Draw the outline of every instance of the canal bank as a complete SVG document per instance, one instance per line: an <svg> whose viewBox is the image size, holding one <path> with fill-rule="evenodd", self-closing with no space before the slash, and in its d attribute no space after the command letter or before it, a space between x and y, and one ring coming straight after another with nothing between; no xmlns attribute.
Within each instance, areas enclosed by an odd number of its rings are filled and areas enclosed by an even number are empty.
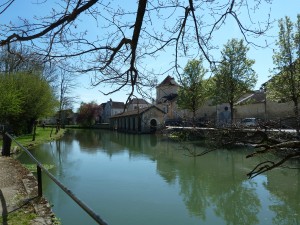
<svg viewBox="0 0 300 225"><path fill-rule="evenodd" d="M12 224L17 225L29 224L38 225L59 224L57 219L52 211L51 206L44 197L38 197L38 184L35 176L15 158L0 156L0 214L0 223L6 225ZM60 138L64 134L64 130L62 128L58 133L52 134L52 128L45 128L45 129L38 127L36 131L36 137L34 141L32 141L32 135L24 135L17 138L22 145L31 148L39 144ZM12 143L10 150L10 154L15 154L21 150L15 143ZM2 140L0 137L0 146L3 146Z"/></svg>
<svg viewBox="0 0 300 225"><path fill-rule="evenodd" d="M1 224L12 224L16 225L20 224L49 225L58 224L56 218L51 209L50 205L46 199L42 197L38 197L37 184L36 179L32 173L24 167L15 159L8 157L0 157L0 199L1 203L0 208L1 215L0 220Z"/></svg>

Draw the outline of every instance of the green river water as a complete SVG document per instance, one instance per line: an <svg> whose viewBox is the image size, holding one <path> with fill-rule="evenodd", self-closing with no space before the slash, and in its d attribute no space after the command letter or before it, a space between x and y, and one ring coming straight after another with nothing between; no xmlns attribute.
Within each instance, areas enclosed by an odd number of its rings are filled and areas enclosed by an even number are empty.
<svg viewBox="0 0 300 225"><path fill-rule="evenodd" d="M175 143L160 135L133 135L102 130L70 130L61 140L41 145L32 151L33 155L44 164L54 165L50 172L110 225L226 225L257 225L285 224L287 225L300 224L300 170L279 168L249 180L246 175L256 164L265 159L261 157L246 159L245 155L253 150L247 148L230 150L221 149L199 157L191 157L181 144ZM47 177L43 176L43 193L53 206L53 211L60 219L63 225L78 225L97 224L56 185ZM199 145L184 145L199 153L205 149ZM22 154L18 159L25 164L32 163L26 155Z"/></svg>

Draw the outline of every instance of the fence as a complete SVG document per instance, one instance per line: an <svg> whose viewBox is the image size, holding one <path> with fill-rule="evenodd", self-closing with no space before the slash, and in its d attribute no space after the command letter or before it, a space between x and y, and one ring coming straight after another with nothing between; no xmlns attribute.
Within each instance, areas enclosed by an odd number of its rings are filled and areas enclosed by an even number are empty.
<svg viewBox="0 0 300 225"><path fill-rule="evenodd" d="M224 126L225 124L229 125L238 126L243 126L244 120L246 118L234 118L232 122L232 124L230 121L226 123L220 119L218 119L215 117L204 117L200 118L196 118L194 121L190 119L169 119L165 121L165 125L168 126L176 126L189 127L193 126L200 127L217 127ZM257 128L258 127L260 127L272 129L296 129L299 127L297 118L295 117L272 117L266 118L268 119L256 117L255 119ZM300 117L299 120L300 122Z"/></svg>
<svg viewBox="0 0 300 225"><path fill-rule="evenodd" d="M78 198L66 187L51 174L42 164L42 163L37 160L30 152L30 151L23 146L13 138L10 134L6 132L6 133L3 134L3 144L2 155L9 156L10 154L10 150L11 142L13 141L22 149L27 153L32 160L36 163L37 167L37 171L38 191L38 196L41 197L42 195L42 171L58 186L72 199L91 217L95 220L94 221L101 225L108 225L105 221L84 203Z"/></svg>

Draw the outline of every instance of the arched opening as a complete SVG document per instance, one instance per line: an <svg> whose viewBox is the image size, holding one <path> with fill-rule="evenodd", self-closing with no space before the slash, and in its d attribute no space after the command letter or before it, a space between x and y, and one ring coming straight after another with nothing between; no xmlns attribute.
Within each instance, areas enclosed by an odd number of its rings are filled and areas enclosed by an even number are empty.
<svg viewBox="0 0 300 225"><path fill-rule="evenodd" d="M156 132L157 128L157 121L154 119L153 118L150 122L150 132L152 133Z"/></svg>

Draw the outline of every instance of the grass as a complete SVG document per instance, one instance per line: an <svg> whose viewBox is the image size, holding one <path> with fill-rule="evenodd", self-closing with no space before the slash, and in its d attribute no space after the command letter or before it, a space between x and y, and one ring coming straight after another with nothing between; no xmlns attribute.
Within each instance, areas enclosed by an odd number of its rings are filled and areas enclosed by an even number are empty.
<svg viewBox="0 0 300 225"><path fill-rule="evenodd" d="M33 211L33 210L32 206L27 205L23 205L23 207L21 203L22 201L20 200L24 199L24 196L20 194L16 194L13 198L13 204L19 207L17 209L7 213L8 214L2 214L0 217L0 224L13 225L30 225L32 220L36 218L37 216Z"/></svg>
<svg viewBox="0 0 300 225"><path fill-rule="evenodd" d="M27 168L30 172L35 173L36 173L36 169L37 171L36 166L38 165L34 164L23 164L23 166ZM44 167L48 170L50 170L54 168L54 165L50 164L43 164L43 168Z"/></svg>
<svg viewBox="0 0 300 225"><path fill-rule="evenodd" d="M65 129L60 129L58 133L56 135L55 132L55 128L49 127L44 128L44 129L41 127L37 127L36 132L35 141L32 141L33 135L34 134L29 134L16 137L15 139L22 145L27 148L30 148L37 145L47 142L57 139L58 139L64 135ZM12 143L12 147L13 149L15 145L16 147L16 143ZM0 140L0 146L2 146L2 140Z"/></svg>
<svg viewBox="0 0 300 225"><path fill-rule="evenodd" d="M17 211L10 213L6 216L0 216L0 222L1 224L14 225L30 225L32 220L36 218L36 214L35 213L31 213L21 210L22 211Z"/></svg>

